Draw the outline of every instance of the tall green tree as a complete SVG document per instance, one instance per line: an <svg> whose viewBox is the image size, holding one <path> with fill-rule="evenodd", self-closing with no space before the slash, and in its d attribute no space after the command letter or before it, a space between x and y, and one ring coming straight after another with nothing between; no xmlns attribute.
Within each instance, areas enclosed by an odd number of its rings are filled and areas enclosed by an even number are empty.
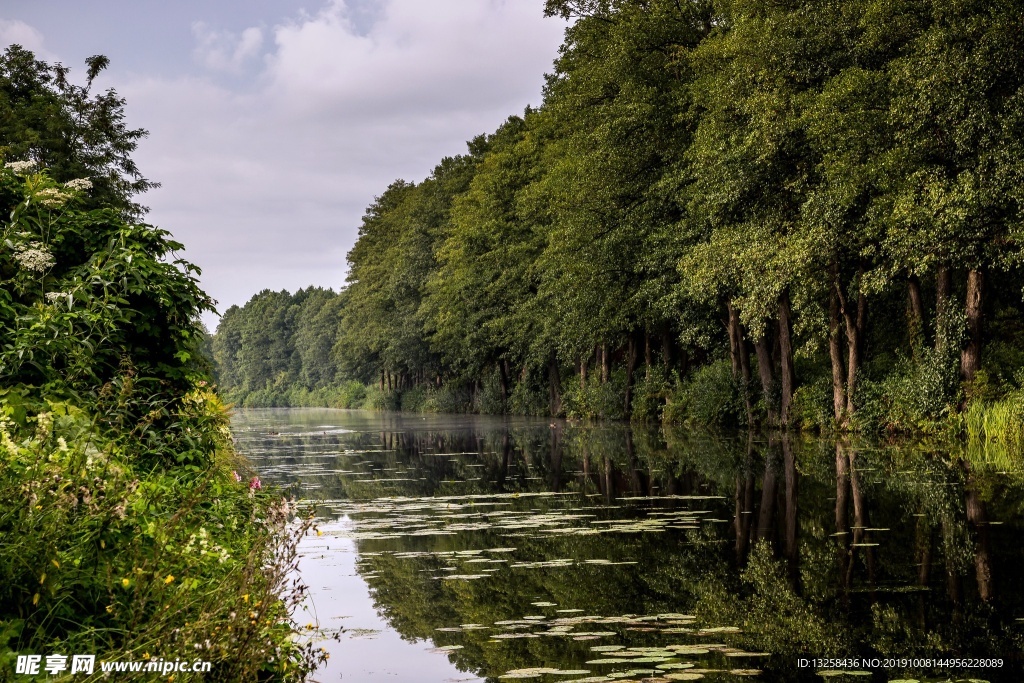
<svg viewBox="0 0 1024 683"><path fill-rule="evenodd" d="M0 155L6 161L33 161L59 183L84 178L93 183L93 191L83 201L86 208L110 207L130 217L139 218L146 209L134 201L135 196L159 185L144 177L132 157L139 143L148 133L143 129L130 129L125 122L125 101L114 89L93 93L94 81L110 62L105 56L97 55L86 59L85 84L74 83L70 69L60 64L50 64L37 59L34 54L18 45L11 45L0 56ZM9 207L0 207L4 214L9 213Z"/></svg>

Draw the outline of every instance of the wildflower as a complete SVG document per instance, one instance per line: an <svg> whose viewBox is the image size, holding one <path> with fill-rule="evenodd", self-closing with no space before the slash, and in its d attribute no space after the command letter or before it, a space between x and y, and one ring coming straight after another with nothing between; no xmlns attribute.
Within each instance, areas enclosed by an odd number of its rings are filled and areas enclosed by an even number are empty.
<svg viewBox="0 0 1024 683"><path fill-rule="evenodd" d="M262 486L261 482L258 476L254 476L249 483L249 490L261 490Z"/></svg>
<svg viewBox="0 0 1024 683"><path fill-rule="evenodd" d="M127 578L123 578L121 582L123 587L128 587L130 584L130 580Z"/></svg>
<svg viewBox="0 0 1024 683"><path fill-rule="evenodd" d="M63 205L66 201L72 197L70 194L63 192L56 188L44 188L35 193L35 199L45 206L52 208L58 208Z"/></svg>
<svg viewBox="0 0 1024 683"><path fill-rule="evenodd" d="M238 472L234 470L233 469L232 474L236 482L240 482L242 481L242 477L237 473Z"/></svg>
<svg viewBox="0 0 1024 683"><path fill-rule="evenodd" d="M72 296L70 292L56 291L58 292L47 292L45 295L45 299L49 304L54 305L63 300L69 301L69 308L71 296Z"/></svg>
<svg viewBox="0 0 1024 683"><path fill-rule="evenodd" d="M168 585L174 581L175 577L173 575L169 575L165 578L164 583Z"/></svg>
<svg viewBox="0 0 1024 683"><path fill-rule="evenodd" d="M90 180L83 178L79 178L77 179L73 179L65 183L64 186L69 189L77 191L85 191L90 189L94 186Z"/></svg>
<svg viewBox="0 0 1024 683"><path fill-rule="evenodd" d="M34 170L37 166L37 162L31 160L6 162L5 167L17 174L26 173Z"/></svg>
<svg viewBox="0 0 1024 683"><path fill-rule="evenodd" d="M34 606L38 604L40 597L40 595L41 594L37 593L33 595L32 603Z"/></svg>
<svg viewBox="0 0 1024 683"><path fill-rule="evenodd" d="M50 269L55 263L53 256L40 244L36 242L31 242L27 245L18 245L15 249L14 258L22 268L29 271L38 272L44 272Z"/></svg>

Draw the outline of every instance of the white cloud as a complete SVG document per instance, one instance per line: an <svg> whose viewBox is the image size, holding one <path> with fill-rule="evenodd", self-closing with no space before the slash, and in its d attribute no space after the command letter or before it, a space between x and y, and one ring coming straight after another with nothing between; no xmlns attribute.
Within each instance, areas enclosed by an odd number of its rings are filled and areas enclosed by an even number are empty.
<svg viewBox="0 0 1024 683"><path fill-rule="evenodd" d="M53 56L45 49L43 34L32 26L19 20L0 19L0 47L5 48L13 44L18 44L34 53L41 59L49 61L56 61Z"/></svg>
<svg viewBox="0 0 1024 683"><path fill-rule="evenodd" d="M344 0L330 0L320 11L283 22L269 32L265 49L263 33L253 28L236 35L202 26L194 29L197 57L205 68L238 75L250 62L261 70L242 84L236 77L228 85L207 74L170 81L144 77L117 86L127 99L130 123L152 131L136 155L141 169L164 186L143 199L153 208L150 220L168 229L187 245L186 257L203 267L203 284L225 309L265 287L293 289L312 284L337 287L344 282L344 256L355 240L365 206L394 179L421 180L443 156L463 153L465 141L480 133L493 131L506 117L539 102L544 73L550 70L565 25L543 17L542 2L483 0L386 0L377 6L373 23L358 27ZM253 59L266 49L262 62Z"/></svg>
<svg viewBox="0 0 1024 683"><path fill-rule="evenodd" d="M197 61L210 70L238 74L242 72L244 66L260 54L263 43L263 31L257 27L247 28L239 35L226 31L215 31L202 22L193 22L192 33L196 41L194 56Z"/></svg>

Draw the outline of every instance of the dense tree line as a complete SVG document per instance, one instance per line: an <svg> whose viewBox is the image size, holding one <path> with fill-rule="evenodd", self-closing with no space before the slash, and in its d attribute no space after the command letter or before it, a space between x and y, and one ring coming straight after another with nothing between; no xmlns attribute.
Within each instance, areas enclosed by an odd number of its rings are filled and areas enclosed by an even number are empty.
<svg viewBox="0 0 1024 683"><path fill-rule="evenodd" d="M304 306L311 294L262 293L242 309L230 309L217 332L217 355L223 386L247 394L285 377L308 388L357 379L383 394L455 392L469 409L740 422L853 426L872 423L906 430L944 419L972 402L1007 400L1024 380L1021 199L1024 175L1024 9L1019 2L924 0L759 3L751 0L547 0L546 12L572 20L540 105L470 142L467 154L445 159L419 185L397 180L366 210L343 293Z"/></svg>

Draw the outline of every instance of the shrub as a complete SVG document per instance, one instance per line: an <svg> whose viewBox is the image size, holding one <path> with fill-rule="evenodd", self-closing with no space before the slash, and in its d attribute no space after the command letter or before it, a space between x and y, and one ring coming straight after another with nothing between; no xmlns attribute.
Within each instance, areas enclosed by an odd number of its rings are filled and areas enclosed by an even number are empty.
<svg viewBox="0 0 1024 683"><path fill-rule="evenodd" d="M205 415L218 447L204 465L188 465L174 469L143 467L126 456L125 445L96 431L100 418L70 403L51 400L29 403L9 391L0 400L0 535L4 540L0 557L0 615L0 634L0 661L12 659L15 652L96 652L106 659L201 658L212 662L217 680L300 680L317 662L317 653L292 639L297 627L291 620L291 610L302 596L287 589L298 537L286 531L291 509L279 496L234 475L242 466L231 453L225 413L213 394L198 389L183 401L192 416Z"/></svg>
<svg viewBox="0 0 1024 683"><path fill-rule="evenodd" d="M744 413L743 403L740 392L733 378L730 360L721 359L699 368L686 380L678 383L675 391L669 395L668 402L664 409L664 420L671 424L692 424L706 426L722 426L738 424Z"/></svg>

